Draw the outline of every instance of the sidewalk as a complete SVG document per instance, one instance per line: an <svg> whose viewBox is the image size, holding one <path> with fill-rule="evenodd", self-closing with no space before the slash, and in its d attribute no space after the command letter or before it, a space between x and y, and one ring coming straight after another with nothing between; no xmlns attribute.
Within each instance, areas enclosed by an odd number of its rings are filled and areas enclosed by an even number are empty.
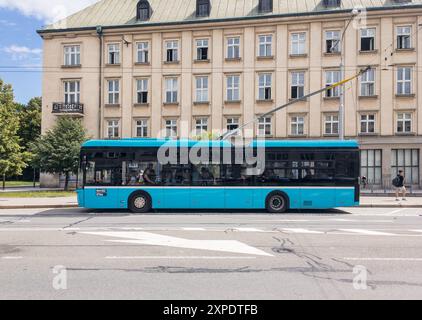
<svg viewBox="0 0 422 320"><path fill-rule="evenodd" d="M2 198L0 193L0 209L17 209L36 208L34 209L43 208L73 208L78 207L76 197L43 198ZM361 196L361 207L366 208L374 207L374 208L405 207L413 208L417 207L422 208L422 197L408 197L406 201L395 201L395 197L373 197Z"/></svg>
<svg viewBox="0 0 422 320"><path fill-rule="evenodd" d="M418 196L408 197L406 201L401 201L403 200L397 201L395 200L395 196L383 196L385 197L377 196L361 196L360 200L360 207L366 208L371 207L385 208L396 207L400 208L401 207L406 208L404 207L413 208L422 208L422 196Z"/></svg>
<svg viewBox="0 0 422 320"><path fill-rule="evenodd" d="M0 209L25 209L29 208L33 209L44 208L48 209L53 208L71 208L78 207L77 202L77 197L68 197L46 198L2 198L0 193Z"/></svg>

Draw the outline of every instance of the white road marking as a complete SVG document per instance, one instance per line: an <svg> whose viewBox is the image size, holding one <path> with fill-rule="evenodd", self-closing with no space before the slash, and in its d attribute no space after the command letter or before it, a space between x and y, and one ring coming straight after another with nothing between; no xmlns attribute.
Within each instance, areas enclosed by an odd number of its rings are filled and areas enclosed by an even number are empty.
<svg viewBox="0 0 422 320"><path fill-rule="evenodd" d="M280 230L284 231L282 232L293 233L310 234L323 234L325 233L321 231L307 230L309 229L299 228L281 228Z"/></svg>
<svg viewBox="0 0 422 320"><path fill-rule="evenodd" d="M264 230L256 228L241 227L237 227L233 229L236 231L243 232L264 232Z"/></svg>
<svg viewBox="0 0 422 320"><path fill-rule="evenodd" d="M422 233L422 229L420 230L408 230L412 232L417 232Z"/></svg>
<svg viewBox="0 0 422 320"><path fill-rule="evenodd" d="M1 257L1 259L8 260L14 260L23 259L23 257L21 256L5 256Z"/></svg>
<svg viewBox="0 0 422 320"><path fill-rule="evenodd" d="M245 259L256 259L256 257L244 256L245 257L239 256L108 256L104 258L106 259L115 260L147 260L152 259L150 260L158 259L156 260L163 259L172 259L170 260L178 259L182 260L189 259L210 260L223 260L230 259L228 260Z"/></svg>
<svg viewBox="0 0 422 320"><path fill-rule="evenodd" d="M206 229L204 228L186 227L182 228L182 230L187 231L206 231Z"/></svg>
<svg viewBox="0 0 422 320"><path fill-rule="evenodd" d="M127 240L106 240L113 242L138 244L143 245L164 246L182 248L205 250L239 253L264 256L272 256L272 255L261 250L247 245L241 242L234 240L193 240L162 235L146 232L83 232L83 234L88 234L100 236L123 238Z"/></svg>
<svg viewBox="0 0 422 320"><path fill-rule="evenodd" d="M395 234L383 232L376 231L363 229L340 229L338 230L343 231L355 233L363 235L367 235L384 236L394 236Z"/></svg>
<svg viewBox="0 0 422 320"><path fill-rule="evenodd" d="M396 214L405 210L407 209L405 208L402 208L398 209L388 213L389 214L394 215L392 214Z"/></svg>
<svg viewBox="0 0 422 320"><path fill-rule="evenodd" d="M363 258L351 257L347 257L342 259L345 259L343 260L356 261L407 261L422 262L422 258Z"/></svg>

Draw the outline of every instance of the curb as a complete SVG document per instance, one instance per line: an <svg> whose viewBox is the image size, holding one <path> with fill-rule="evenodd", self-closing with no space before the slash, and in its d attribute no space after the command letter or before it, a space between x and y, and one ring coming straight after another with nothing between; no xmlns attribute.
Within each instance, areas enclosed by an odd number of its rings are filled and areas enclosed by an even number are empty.
<svg viewBox="0 0 422 320"><path fill-rule="evenodd" d="M361 205L357 207L360 208L421 208L422 210L422 205L399 205L401 204L393 205L382 205L373 204L375 205L369 204L365 205Z"/></svg>
<svg viewBox="0 0 422 320"><path fill-rule="evenodd" d="M67 204L63 205L24 205L0 206L0 210L5 209L53 209L74 208L78 208L80 207L76 204ZM397 204L393 205L373 204L364 204L366 205L361 205L354 208L421 208L422 210L422 205L405 205Z"/></svg>
<svg viewBox="0 0 422 320"><path fill-rule="evenodd" d="M23 205L17 206L19 205L4 206L0 206L0 209L51 209L70 208L76 208L80 207L76 204L70 204L66 205Z"/></svg>

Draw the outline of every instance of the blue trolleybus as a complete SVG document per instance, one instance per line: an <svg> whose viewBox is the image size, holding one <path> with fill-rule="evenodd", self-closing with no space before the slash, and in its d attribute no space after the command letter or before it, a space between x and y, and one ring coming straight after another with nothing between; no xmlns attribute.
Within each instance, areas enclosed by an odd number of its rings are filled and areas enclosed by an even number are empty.
<svg viewBox="0 0 422 320"><path fill-rule="evenodd" d="M234 145L228 141L200 141L153 139L124 139L120 140L91 140L82 145L80 172L78 176L78 202L81 207L96 209L128 209L135 213L144 213L154 209L264 209L272 213L283 213L290 209L324 209L359 205L359 147L357 141L336 141L332 140L320 141L296 141L255 140L243 146Z"/></svg>

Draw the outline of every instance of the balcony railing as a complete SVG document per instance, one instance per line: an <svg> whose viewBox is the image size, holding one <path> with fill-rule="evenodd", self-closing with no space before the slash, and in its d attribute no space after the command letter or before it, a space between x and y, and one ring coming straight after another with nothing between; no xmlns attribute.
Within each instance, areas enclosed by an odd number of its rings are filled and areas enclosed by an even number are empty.
<svg viewBox="0 0 422 320"><path fill-rule="evenodd" d="M57 114L78 114L83 115L84 113L84 104L80 103L53 103L52 113Z"/></svg>

